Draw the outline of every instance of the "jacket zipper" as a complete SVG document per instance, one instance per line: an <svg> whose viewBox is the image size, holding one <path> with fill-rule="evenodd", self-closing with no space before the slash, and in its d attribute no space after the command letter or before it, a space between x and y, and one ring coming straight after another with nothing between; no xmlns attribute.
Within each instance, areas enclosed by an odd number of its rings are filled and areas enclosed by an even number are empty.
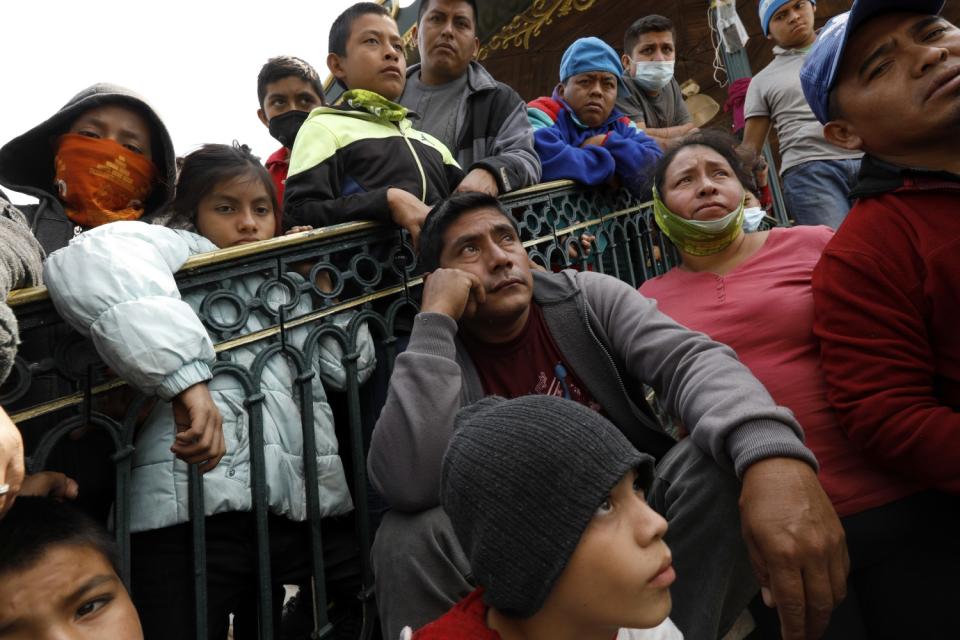
<svg viewBox="0 0 960 640"><path fill-rule="evenodd" d="M591 336L611 365L615 373L615 376L619 389L627 400L629 405L632 401L629 394L626 389L618 368L610 353L596 335L589 320L586 308L586 303L581 292L578 304L581 308L585 324ZM657 433L664 433L661 429L652 424L650 419L639 406L639 416L645 427Z"/></svg>
<svg viewBox="0 0 960 640"><path fill-rule="evenodd" d="M418 155L415 150L405 131L401 128L399 122L396 125L411 153L414 159L421 176L421 202L426 203L427 187L427 181L424 169Z"/></svg>

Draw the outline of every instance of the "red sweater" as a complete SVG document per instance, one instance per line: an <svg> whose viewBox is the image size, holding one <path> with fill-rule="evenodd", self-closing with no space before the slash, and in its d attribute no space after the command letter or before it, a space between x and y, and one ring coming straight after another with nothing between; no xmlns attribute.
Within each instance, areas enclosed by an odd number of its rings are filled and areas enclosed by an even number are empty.
<svg viewBox="0 0 960 640"><path fill-rule="evenodd" d="M865 157L860 184L851 195L859 198L829 245L814 272L815 330L821 341L822 366L828 385L828 397L850 439L871 459L899 475L904 482L960 494L960 175L909 171Z"/></svg>
<svg viewBox="0 0 960 640"><path fill-rule="evenodd" d="M501 635L487 626L486 621L488 608L483 599L483 588L478 588L452 607L446 614L411 634L408 626L401 634L401 640L501 640ZM683 636L668 617L657 627L649 629L623 629L610 640L683 640Z"/></svg>
<svg viewBox="0 0 960 640"><path fill-rule="evenodd" d="M277 191L278 201L282 209L285 187L285 182L287 177L289 166L289 150L284 147L282 147L268 157L265 165L273 180Z"/></svg>

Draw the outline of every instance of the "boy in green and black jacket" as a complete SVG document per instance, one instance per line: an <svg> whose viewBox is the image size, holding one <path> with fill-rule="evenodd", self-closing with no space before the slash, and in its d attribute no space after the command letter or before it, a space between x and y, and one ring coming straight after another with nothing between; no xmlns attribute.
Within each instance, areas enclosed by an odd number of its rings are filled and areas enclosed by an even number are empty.
<svg viewBox="0 0 960 640"><path fill-rule="evenodd" d="M337 106L315 108L299 130L291 154L283 209L291 225L323 226L357 220L391 221L408 230L416 244L421 226L431 205L450 194L464 175L447 148L430 135L414 130L404 107L392 101L400 97L405 83L405 61L402 42L396 23L381 5L368 2L354 4L340 15L330 29L328 68L347 90Z"/></svg>

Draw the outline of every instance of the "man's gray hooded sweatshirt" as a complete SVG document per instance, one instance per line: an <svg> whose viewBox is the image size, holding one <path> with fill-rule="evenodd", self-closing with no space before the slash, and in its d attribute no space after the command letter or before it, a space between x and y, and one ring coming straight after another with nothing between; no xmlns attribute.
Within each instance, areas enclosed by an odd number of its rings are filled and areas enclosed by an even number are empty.
<svg viewBox="0 0 960 640"><path fill-rule="evenodd" d="M150 125L152 160L157 168L157 183L145 202L143 221L150 222L155 215L173 196L176 178L176 158L171 137L157 113L141 96L126 88L108 83L99 83L82 90L51 117L0 148L0 184L10 189L38 198L39 204L21 207L33 233L48 254L67 245L77 232L84 230L68 218L54 186L56 139L66 132L77 118L91 109L108 104L117 104L130 107L142 114Z"/></svg>
<svg viewBox="0 0 960 640"><path fill-rule="evenodd" d="M567 270L558 274L534 272L534 303L541 306L546 324L564 358L612 422L617 425L638 449L660 458L674 443L652 416L641 394L642 382L651 385L670 412L680 418L698 449L739 476L753 463L772 456L801 459L817 469L816 457L802 444L803 432L789 410L776 404L766 390L730 348L683 327L657 310L656 303L616 278L602 274ZM368 466L373 485L395 510L417 512L439 505L441 462L454 426L457 410L485 396L477 371L458 336L458 323L442 313L418 313L407 350L397 357L389 385L388 398L373 433Z"/></svg>
<svg viewBox="0 0 960 640"><path fill-rule="evenodd" d="M478 62L471 62L467 72L465 88L456 113L456 143L449 149L465 173L476 168L482 168L494 175L501 194L539 183L541 175L540 162L534 148L533 131L526 114L526 104L512 88L495 80ZM444 118L445 114L418 112L411 81L420 77L420 64L413 64L407 71L407 87L398 102L418 114L421 122L433 118ZM414 119L414 128L420 128Z"/></svg>

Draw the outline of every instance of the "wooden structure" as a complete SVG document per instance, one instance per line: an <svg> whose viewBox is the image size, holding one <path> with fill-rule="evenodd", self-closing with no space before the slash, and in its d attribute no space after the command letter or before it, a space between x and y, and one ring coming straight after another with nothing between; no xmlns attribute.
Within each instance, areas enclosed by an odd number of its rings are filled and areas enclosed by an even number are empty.
<svg viewBox="0 0 960 640"><path fill-rule="evenodd" d="M482 46L480 58L485 67L499 80L513 87L527 100L551 93L558 80L559 63L564 49L577 38L592 35L601 37L621 53L624 33L631 23L644 15L657 13L672 19L677 29L677 62L675 75L680 84L691 78L701 87L701 91L723 105L727 98L725 72L714 68L721 65L715 49L716 35L712 33L708 13L711 2L703 0L556 0L478 0L480 17L478 27ZM750 38L746 46L752 72L758 72L772 60L772 43L761 34L756 0L736 0L737 11ZM819 29L830 17L848 9L851 0L818 0L816 24ZM415 20L420 0L398 13L401 30L407 32ZM955 24L960 20L960 5L949 2L943 13ZM729 127L730 117L721 111L710 127ZM411 42L409 62L417 60L416 44Z"/></svg>

